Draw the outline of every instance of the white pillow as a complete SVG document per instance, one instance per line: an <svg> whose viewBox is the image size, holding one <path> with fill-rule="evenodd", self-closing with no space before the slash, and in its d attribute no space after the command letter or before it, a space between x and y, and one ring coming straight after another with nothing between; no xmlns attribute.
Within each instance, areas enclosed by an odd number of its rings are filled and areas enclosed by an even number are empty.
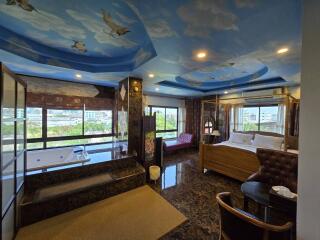
<svg viewBox="0 0 320 240"><path fill-rule="evenodd" d="M251 134L238 133L233 132L229 134L231 135L230 136L229 141L235 143L245 144L250 145L252 144L252 141L253 135Z"/></svg>
<svg viewBox="0 0 320 240"><path fill-rule="evenodd" d="M275 149L276 150L281 150L281 147L284 140L284 138L280 137L268 136L257 134L256 134L254 139L252 145L263 148Z"/></svg>

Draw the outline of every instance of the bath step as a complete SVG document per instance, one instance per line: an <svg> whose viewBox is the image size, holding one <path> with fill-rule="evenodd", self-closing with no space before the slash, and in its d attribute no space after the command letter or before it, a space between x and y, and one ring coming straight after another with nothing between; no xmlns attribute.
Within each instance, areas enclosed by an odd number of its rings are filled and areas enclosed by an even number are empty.
<svg viewBox="0 0 320 240"><path fill-rule="evenodd" d="M20 205L21 217L21 226L29 225L33 223L80 207L115 195L127 191L145 184L145 170L141 165L137 164L133 167L125 168L114 171L78 179L62 183L47 186L25 194L22 204Z"/></svg>

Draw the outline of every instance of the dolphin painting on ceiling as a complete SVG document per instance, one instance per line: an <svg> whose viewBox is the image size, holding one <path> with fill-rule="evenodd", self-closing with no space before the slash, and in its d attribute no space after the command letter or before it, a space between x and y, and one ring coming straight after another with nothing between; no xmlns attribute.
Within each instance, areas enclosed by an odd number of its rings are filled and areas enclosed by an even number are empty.
<svg viewBox="0 0 320 240"><path fill-rule="evenodd" d="M18 6L24 10L27 11L31 12L34 11L39 12L33 5L29 3L29 0L7 0L7 5L16 5L18 2Z"/></svg>
<svg viewBox="0 0 320 240"><path fill-rule="evenodd" d="M104 22L108 25L111 30L111 32L109 33L111 36L115 36L112 34L117 34L119 36L127 34L129 32L130 32L128 28L121 26L115 22L114 21L112 18L112 16L103 9L102 10L102 17Z"/></svg>

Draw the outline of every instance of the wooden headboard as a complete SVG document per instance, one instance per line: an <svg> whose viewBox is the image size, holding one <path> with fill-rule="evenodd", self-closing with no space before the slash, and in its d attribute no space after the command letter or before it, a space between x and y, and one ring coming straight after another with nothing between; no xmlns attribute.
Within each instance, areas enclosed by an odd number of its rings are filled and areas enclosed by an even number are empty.
<svg viewBox="0 0 320 240"><path fill-rule="evenodd" d="M258 134L267 136L282 137L284 138L284 135L282 134L272 132L256 131L233 131L235 132L247 134L254 134L252 135ZM298 150L298 137L294 136L288 136L287 141L287 148L292 149Z"/></svg>

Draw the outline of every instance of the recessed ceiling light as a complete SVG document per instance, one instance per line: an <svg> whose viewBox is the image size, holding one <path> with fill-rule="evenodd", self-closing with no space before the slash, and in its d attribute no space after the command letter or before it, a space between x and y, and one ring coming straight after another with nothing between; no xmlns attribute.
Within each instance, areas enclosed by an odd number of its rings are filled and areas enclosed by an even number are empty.
<svg viewBox="0 0 320 240"><path fill-rule="evenodd" d="M278 54L282 54L287 52L290 50L287 48L282 48L277 51Z"/></svg>
<svg viewBox="0 0 320 240"><path fill-rule="evenodd" d="M77 77L75 78L82 78L82 75L78 73L74 75Z"/></svg>
<svg viewBox="0 0 320 240"><path fill-rule="evenodd" d="M198 57L196 58L202 59L206 57L207 55L207 53L203 51L199 51L201 52L198 52L196 56Z"/></svg>
<svg viewBox="0 0 320 240"><path fill-rule="evenodd" d="M157 87L154 89L157 91L161 90Z"/></svg>
<svg viewBox="0 0 320 240"><path fill-rule="evenodd" d="M224 91L224 94L228 94L228 91Z"/></svg>
<svg viewBox="0 0 320 240"><path fill-rule="evenodd" d="M155 75L152 73L151 72L148 76L150 77L148 78L154 78Z"/></svg>

